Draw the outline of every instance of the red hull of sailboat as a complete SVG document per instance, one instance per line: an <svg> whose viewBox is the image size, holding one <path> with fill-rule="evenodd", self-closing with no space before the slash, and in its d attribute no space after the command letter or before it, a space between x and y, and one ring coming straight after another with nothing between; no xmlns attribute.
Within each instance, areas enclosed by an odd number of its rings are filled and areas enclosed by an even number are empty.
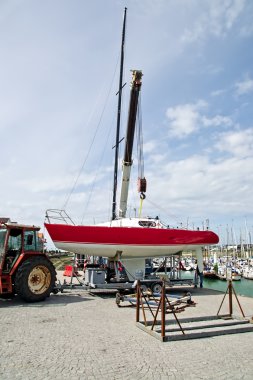
<svg viewBox="0 0 253 380"><path fill-rule="evenodd" d="M219 240L218 236L211 231L196 231L177 229L125 227L93 226L77 226L57 224L45 224L48 232L55 245L59 248L78 253L84 253L112 257L116 254L117 251L122 251L125 257L145 256L145 252L148 257L152 251L152 256L160 256L167 253L172 254L184 249L195 249L196 247L217 244Z"/></svg>

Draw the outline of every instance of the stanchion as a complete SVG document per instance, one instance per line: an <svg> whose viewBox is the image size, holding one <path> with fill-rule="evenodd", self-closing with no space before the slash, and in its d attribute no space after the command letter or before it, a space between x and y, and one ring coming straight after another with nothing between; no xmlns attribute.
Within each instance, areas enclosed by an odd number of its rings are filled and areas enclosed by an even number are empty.
<svg viewBox="0 0 253 380"><path fill-rule="evenodd" d="M136 322L139 322L140 318L140 280L137 281L136 298Z"/></svg>
<svg viewBox="0 0 253 380"><path fill-rule="evenodd" d="M165 282L163 281L161 296L161 335L163 340L165 336L165 313L166 309L165 302Z"/></svg>

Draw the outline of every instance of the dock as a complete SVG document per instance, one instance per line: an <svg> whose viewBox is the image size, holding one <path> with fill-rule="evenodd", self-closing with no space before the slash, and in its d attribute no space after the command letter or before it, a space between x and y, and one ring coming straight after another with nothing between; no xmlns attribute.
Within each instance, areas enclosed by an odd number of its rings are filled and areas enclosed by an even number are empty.
<svg viewBox="0 0 253 380"><path fill-rule="evenodd" d="M35 304L27 304L16 298L12 300L0 300L1 318L0 380L15 379L62 379L124 379L132 380L143 379L147 380L162 379L251 379L253 374L252 352L253 332L248 332L217 336L191 340L161 342L138 328L135 323L135 307L117 307L114 293L101 292L95 289L93 293L75 290L66 291L53 295L44 302ZM179 319L203 317L216 314L224 297L224 293L203 288L177 286L170 289L177 294L190 291L197 306L190 307L177 315ZM253 298L237 296L247 318L253 318ZM240 310L234 302L234 314L240 315ZM226 312L227 301L223 305ZM169 319L174 320L170 314Z"/></svg>

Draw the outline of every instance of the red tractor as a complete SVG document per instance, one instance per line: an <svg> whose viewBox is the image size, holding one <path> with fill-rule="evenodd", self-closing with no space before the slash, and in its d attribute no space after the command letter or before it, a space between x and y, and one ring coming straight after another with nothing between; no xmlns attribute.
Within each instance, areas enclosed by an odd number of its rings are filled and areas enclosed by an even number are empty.
<svg viewBox="0 0 253 380"><path fill-rule="evenodd" d="M52 263L43 251L44 242L40 237L38 233L40 227L19 224L11 222L0 223L0 297L7 298L17 294L24 300L28 302L35 302L44 300L54 291L56 280L56 272Z"/></svg>

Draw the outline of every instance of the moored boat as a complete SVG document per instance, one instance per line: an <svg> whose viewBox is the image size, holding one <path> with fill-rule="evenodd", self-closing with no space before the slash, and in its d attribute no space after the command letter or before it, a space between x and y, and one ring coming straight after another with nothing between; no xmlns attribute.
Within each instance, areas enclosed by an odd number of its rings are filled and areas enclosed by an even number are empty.
<svg viewBox="0 0 253 380"><path fill-rule="evenodd" d="M212 269L208 269L203 271L203 275L205 278L212 279L217 279L219 278L216 272Z"/></svg>
<svg viewBox="0 0 253 380"><path fill-rule="evenodd" d="M253 268L244 268L242 275L245 279L253 280Z"/></svg>
<svg viewBox="0 0 253 380"><path fill-rule="evenodd" d="M241 275L238 271L234 270L231 269L233 268L228 267L228 268L224 266L220 266L218 269L217 277L221 280L228 280L228 278L231 278L232 281L240 281L241 279ZM227 270L229 269L229 274L227 274Z"/></svg>

